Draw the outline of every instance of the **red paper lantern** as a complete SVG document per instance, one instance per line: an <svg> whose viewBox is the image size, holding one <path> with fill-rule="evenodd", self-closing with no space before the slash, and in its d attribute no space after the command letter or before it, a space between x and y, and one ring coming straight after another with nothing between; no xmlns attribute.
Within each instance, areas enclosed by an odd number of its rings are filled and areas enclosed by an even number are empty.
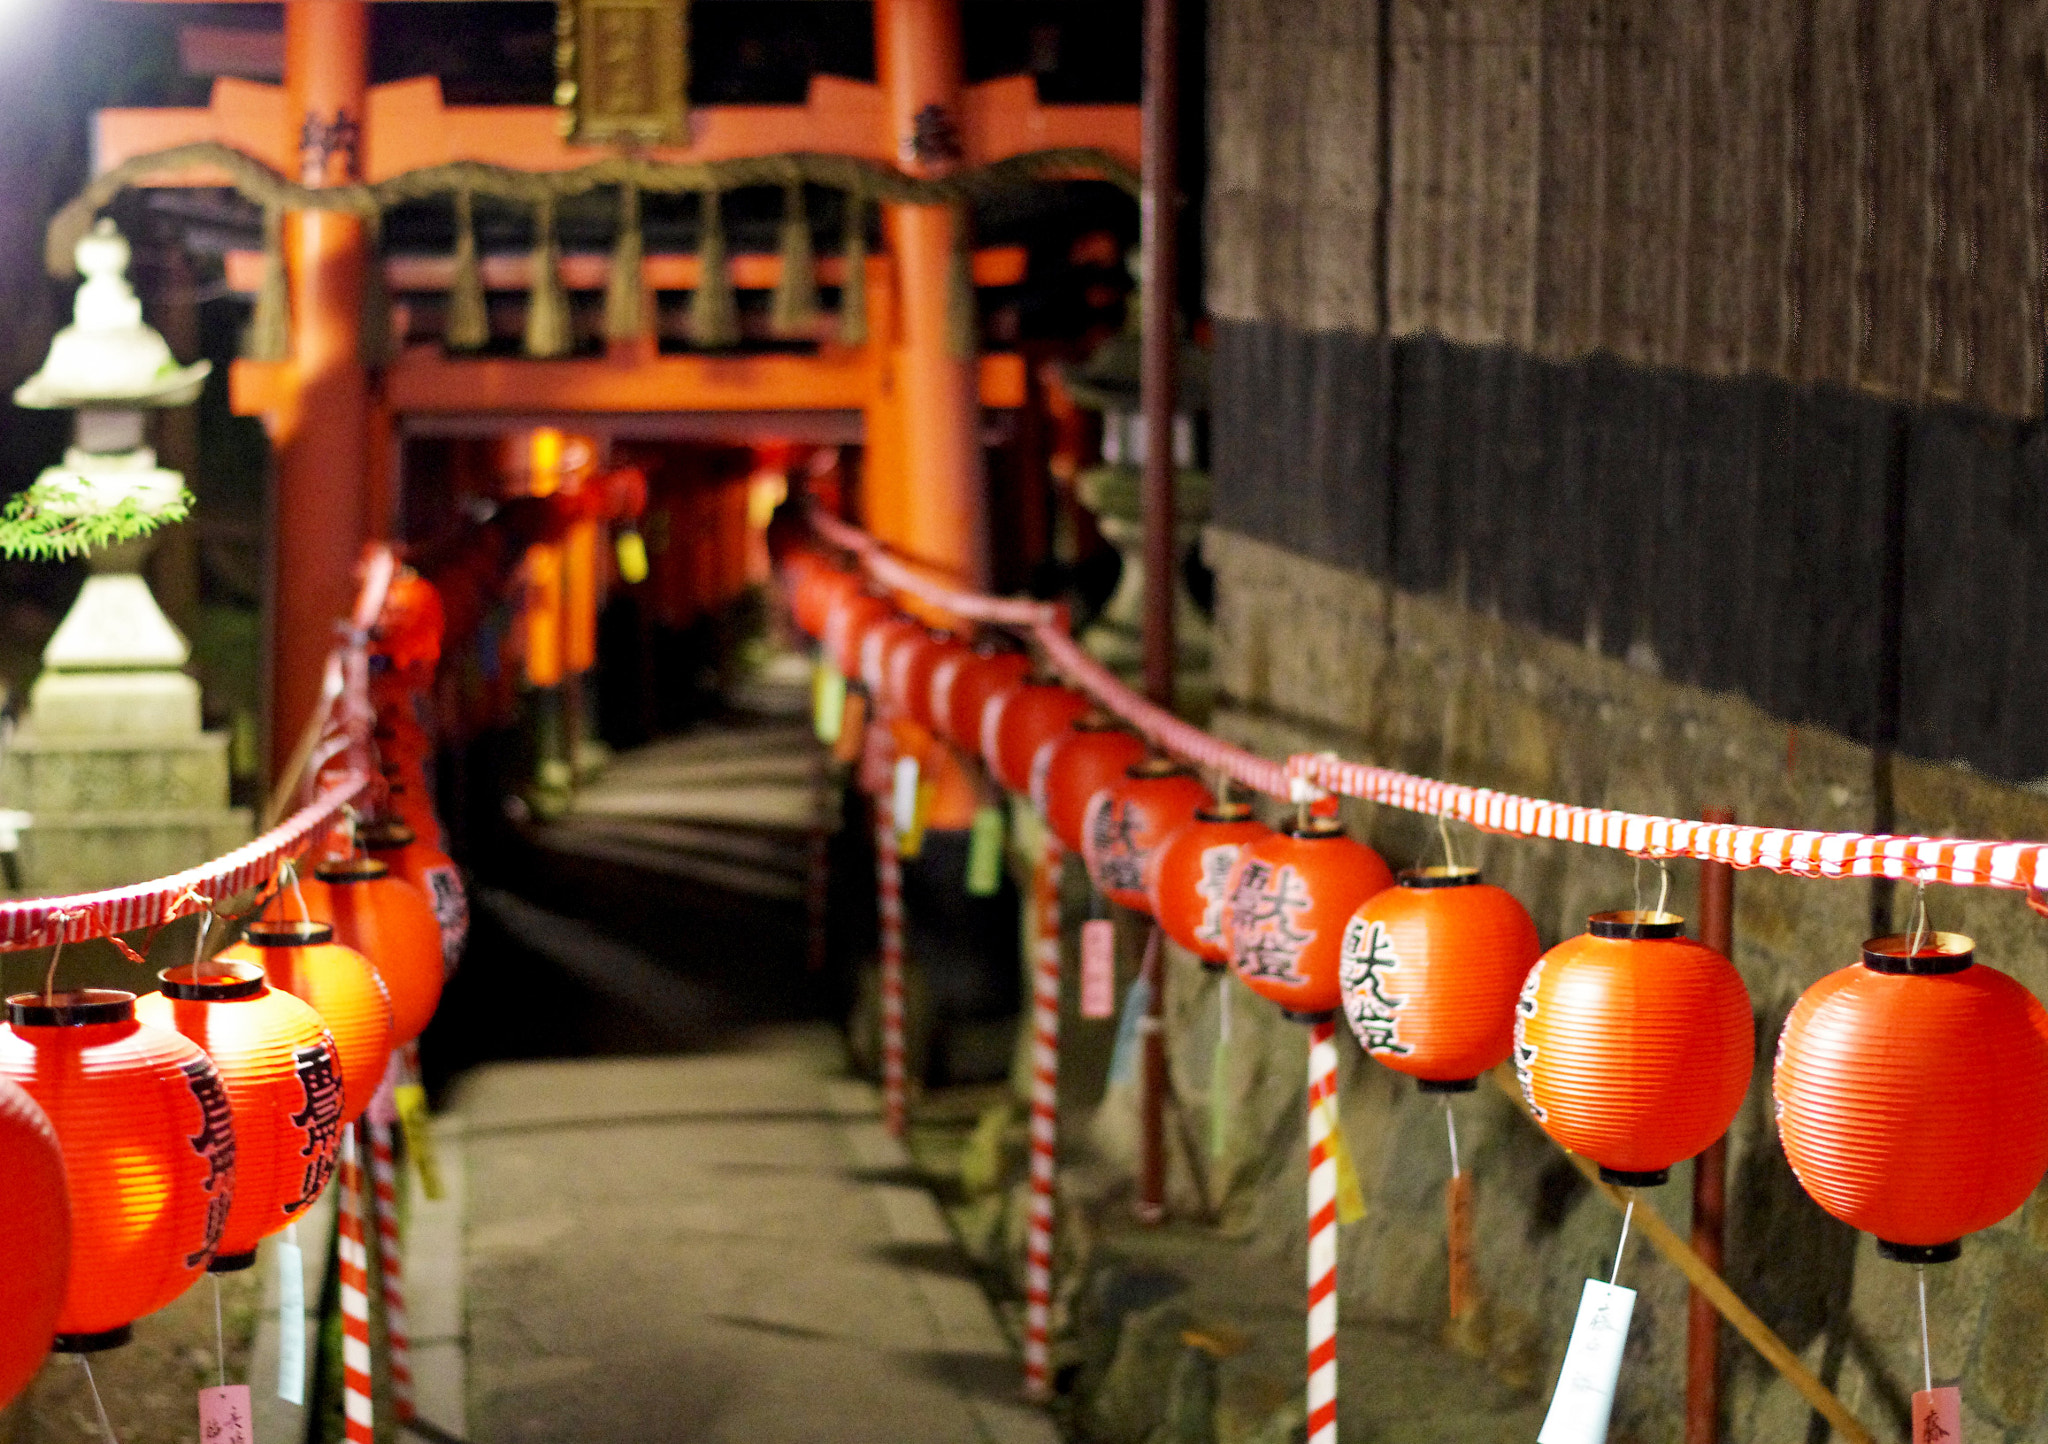
<svg viewBox="0 0 2048 1444"><path fill-rule="evenodd" d="M1270 835L1270 829L1254 819L1249 805L1228 802L1197 810L1191 821L1168 837L1155 851L1145 884L1151 912L1169 938L1198 957L1205 967L1221 971L1230 961L1227 921L1228 885L1243 846Z"/></svg>
<svg viewBox="0 0 2048 1444"><path fill-rule="evenodd" d="M216 961L249 961L264 968L271 986L299 998L318 1013L336 1043L343 1083L342 1125L351 1125L362 1115L382 1082L394 1041L389 993L368 960L355 950L335 942L333 926L325 922L301 922L272 919L248 923L242 941L218 954Z"/></svg>
<svg viewBox="0 0 2048 1444"><path fill-rule="evenodd" d="M1592 915L1588 932L1551 948L1528 972L1517 1004L1514 1058L1524 1092L1539 1125L1562 1146L1598 1163L1607 1182L1649 1187L1666 1181L1671 1164L1695 1156L1723 1134L1746 1093L1754 1058L1754 1028L1747 991L1732 964L1716 951L1681 935L1683 919L1669 913L1622 911Z"/></svg>
<svg viewBox="0 0 2048 1444"><path fill-rule="evenodd" d="M1541 951L1537 930L1525 908L1506 890L1484 884L1477 867L1433 867L1402 872L1397 885L1372 897L1353 915L1342 940L1339 967L1346 1016L1364 1051L1391 1069L1417 1078L1425 1092L1469 1091L1482 1073L1506 1060L1513 1051L1516 1003L1523 981Z"/></svg>
<svg viewBox="0 0 2048 1444"><path fill-rule="evenodd" d="M876 705L885 711L890 709L894 701L887 689L891 658L899 648L912 644L926 635L923 626L907 616L897 614L866 629L862 635L859 656L859 679Z"/></svg>
<svg viewBox="0 0 2048 1444"><path fill-rule="evenodd" d="M898 646L889 656L886 692L893 710L908 717L923 728L932 729L936 724L932 688L933 678L940 665L955 656L972 656L971 650L949 632L922 632L908 644Z"/></svg>
<svg viewBox="0 0 2048 1444"><path fill-rule="evenodd" d="M337 940L366 957L385 985L391 1003L394 1047L415 1041L431 1019L445 980L440 924L421 891L391 875L387 865L374 859L362 858L322 863L312 879L302 884L307 907L314 920L332 923Z"/></svg>
<svg viewBox="0 0 2048 1444"><path fill-rule="evenodd" d="M174 1032L137 1022L133 993L90 989L55 994L27 993L9 998L9 1026L0 1029L0 1075L28 1092L45 1112L61 1146L71 1208L71 1254L67 1292L57 1320L56 1349L88 1353L127 1342L132 1321L173 1301L204 1271L222 1234L235 1191L236 1144L227 1092L213 1063L197 1045Z"/></svg>
<svg viewBox="0 0 2048 1444"><path fill-rule="evenodd" d="M863 585L859 574L827 564L813 572L796 619L805 633L823 640L833 608L843 600L858 593Z"/></svg>
<svg viewBox="0 0 2048 1444"><path fill-rule="evenodd" d="M338 1048L319 1014L307 1003L268 984L262 967L248 961L228 960L183 965L159 973L164 990L139 999L135 1014L144 1024L176 1031L202 1048L220 1071L233 1117L236 1148L236 1192L209 1271L226 1273L253 1265L259 1240L277 1231L311 1207L333 1171L341 1130L343 1083Z"/></svg>
<svg viewBox="0 0 2048 1444"><path fill-rule="evenodd" d="M46 1115L29 1094L12 1082L0 1081L0 1218L4 1218L10 1241L6 1266L0 1269L0 1409L13 1400L37 1373L50 1349L67 1289L72 1250L69 1194L60 1142Z"/></svg>
<svg viewBox="0 0 2048 1444"><path fill-rule="evenodd" d="M1043 745L1059 735L1089 710L1087 699L1078 692L1054 683L1024 682L991 696L983 711L980 740L982 754L997 782L1009 791L1029 794L1034 760Z"/></svg>
<svg viewBox="0 0 2048 1444"><path fill-rule="evenodd" d="M1394 884L1392 874L1378 853L1348 837L1335 819L1312 818L1244 845L1227 885L1230 959L1240 980L1300 1021L1315 1021L1332 1015L1342 1002L1337 968L1341 938L1351 916L1364 901Z"/></svg>
<svg viewBox="0 0 2048 1444"><path fill-rule="evenodd" d="M896 611L884 598L862 591L841 593L830 606L823 639L825 651L833 666L849 681L859 678L861 648L867 630L893 617Z"/></svg>
<svg viewBox="0 0 2048 1444"><path fill-rule="evenodd" d="M1873 939L1864 945L1861 962L1823 977L1795 1003L1781 1035L1774 1077L1780 1140L1801 1186L1831 1215L1874 1236L1885 1256L1921 1264L1956 1258L1961 1236L1999 1222L2028 1198L2048 1168L2048 1015L2031 992L2003 973L1974 963L1972 940L1956 933L1923 934L1917 950L1904 935Z"/></svg>
<svg viewBox="0 0 2048 1444"><path fill-rule="evenodd" d="M389 867L393 876L417 888L428 900L441 930L445 973L454 973L469 928L469 910L465 885L459 868L445 852L422 839L411 826L394 819L367 824L358 835L369 854Z"/></svg>
<svg viewBox="0 0 2048 1444"><path fill-rule="evenodd" d="M1072 727L1043 744L1034 760L1030 779L1032 800L1056 835L1071 850L1082 851L1084 839L1083 826L1090 802L1098 793L1124 780L1129 769L1146 758L1147 749L1144 741L1106 718L1081 718Z"/></svg>
<svg viewBox="0 0 2048 1444"><path fill-rule="evenodd" d="M1121 780L1093 794L1086 807L1082 829L1082 852L1092 881L1110 902L1148 915L1154 911L1145 887L1154 853L1171 836L1192 821L1199 810L1214 803L1209 791L1189 770L1165 758L1148 758L1131 765Z"/></svg>
<svg viewBox="0 0 2048 1444"><path fill-rule="evenodd" d="M939 664L932 679L932 709L938 732L956 745L971 752L980 752L983 712L992 698L1024 681L1030 671L1030 658L1019 652L980 650L965 655L955 654Z"/></svg>

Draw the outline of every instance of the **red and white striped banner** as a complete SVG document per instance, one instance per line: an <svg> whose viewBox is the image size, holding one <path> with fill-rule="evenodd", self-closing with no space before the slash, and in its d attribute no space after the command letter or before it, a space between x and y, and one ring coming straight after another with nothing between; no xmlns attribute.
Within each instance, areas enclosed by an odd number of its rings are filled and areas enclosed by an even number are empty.
<svg viewBox="0 0 2048 1444"><path fill-rule="evenodd" d="M343 1338L343 1396L345 1437L349 1444L374 1444L373 1397L364 1195L360 1145L357 1129L344 1130L340 1148L338 1174L337 1244Z"/></svg>
<svg viewBox="0 0 2048 1444"><path fill-rule="evenodd" d="M1337 1057L1333 1019L1311 1024L1307 1084L1308 1167L1307 1184L1308 1241L1307 1246L1307 1375L1306 1388L1307 1444L1337 1444L1337 1342L1338 1170L1336 1154L1330 1142L1337 1096Z"/></svg>
<svg viewBox="0 0 2048 1444"><path fill-rule="evenodd" d="M1034 872L1032 892L1034 967L1032 1073L1030 1114L1029 1203L1026 1246L1026 1318L1024 1342L1024 1377L1026 1397L1039 1402L1050 1398L1049 1337L1053 1270L1060 1021L1061 959L1060 882L1064 859L1064 846L1048 832Z"/></svg>
<svg viewBox="0 0 2048 1444"><path fill-rule="evenodd" d="M387 1355L393 1408L398 1420L405 1423L415 1418L410 1360L409 1326L406 1314L402 1246L397 1207L397 1181L394 1161L392 1124L388 1117L370 1118L371 1162Z"/></svg>
<svg viewBox="0 0 2048 1444"><path fill-rule="evenodd" d="M886 1124L891 1136L902 1137L907 1123L904 1011L903 913L901 894L901 869L896 835L886 798L877 796L875 829L879 926L882 1087Z"/></svg>

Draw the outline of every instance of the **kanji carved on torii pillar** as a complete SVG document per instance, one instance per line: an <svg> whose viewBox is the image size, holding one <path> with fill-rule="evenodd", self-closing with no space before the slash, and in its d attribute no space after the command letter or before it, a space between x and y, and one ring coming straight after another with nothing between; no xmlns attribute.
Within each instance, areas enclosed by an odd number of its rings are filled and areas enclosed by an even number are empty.
<svg viewBox="0 0 2048 1444"><path fill-rule="evenodd" d="M735 409L756 358L633 355L535 361L442 356L438 348L412 347L373 377L356 356L365 247L361 220L328 211L290 216L286 250L293 318L289 360L235 366L236 409L263 415L278 455L275 551L278 579L271 667L272 756L281 762L318 691L327 619L346 610L350 568L363 540L386 529L392 509L380 477L394 414L412 397L476 396L475 412L525 408L534 388L504 383L508 368L547 368L565 411L644 410L672 387L663 410ZM947 307L957 219L950 205L889 205L875 317L866 346L760 358L762 407L783 407L808 367L818 370L817 395L859 400L868 452L863 495L869 527L910 555L963 581L985 579L986 546L978 419L981 404L1022 388L954 350ZM219 79L205 108L101 111L97 119L95 163L103 171L143 154L202 139L226 144L307 185L372 181L462 159L539 172L581 168L605 152L566 141L553 106L446 107L434 77L367 86L368 0L286 0L284 85ZM806 152L853 156L926 177L1053 147L1093 147L1136 167L1140 119L1136 106L1042 106L1030 76L962 84L959 0L876 0L878 84L815 75L805 105L704 107L690 111L687 144L640 148L650 161L705 161ZM150 177L146 185L219 185L225 177L200 169Z"/></svg>

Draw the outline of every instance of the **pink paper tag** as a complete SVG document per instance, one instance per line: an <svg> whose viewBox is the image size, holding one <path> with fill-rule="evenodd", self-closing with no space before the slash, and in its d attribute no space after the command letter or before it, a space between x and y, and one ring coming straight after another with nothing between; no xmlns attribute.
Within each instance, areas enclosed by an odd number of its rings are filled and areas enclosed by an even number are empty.
<svg viewBox="0 0 2048 1444"><path fill-rule="evenodd" d="M1957 1444L1961 1437L1960 1392L1958 1387L1944 1387L1915 1392L1912 1401L1912 1444Z"/></svg>
<svg viewBox="0 0 2048 1444"><path fill-rule="evenodd" d="M250 1388L244 1384L200 1389L199 1394L201 1444L251 1444L253 1438Z"/></svg>
<svg viewBox="0 0 2048 1444"><path fill-rule="evenodd" d="M1115 1016L1115 964L1113 923L1106 919L1086 920L1081 927L1081 1017L1091 1020L1104 1020Z"/></svg>

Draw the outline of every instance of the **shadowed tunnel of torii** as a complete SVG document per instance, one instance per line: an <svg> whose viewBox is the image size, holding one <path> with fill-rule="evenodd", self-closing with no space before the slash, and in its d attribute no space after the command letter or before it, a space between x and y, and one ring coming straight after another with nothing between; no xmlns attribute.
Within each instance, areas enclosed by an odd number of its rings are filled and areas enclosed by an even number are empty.
<svg viewBox="0 0 2048 1444"><path fill-rule="evenodd" d="M367 241L361 219L331 211L288 214L285 235L291 307L290 360L236 363L231 381L235 411L262 417L277 454L269 696L272 770L281 767L319 691L329 618L345 610L362 541L390 534L397 511L390 439L401 415L496 412L511 415L858 407L867 454L863 520L878 537L949 577L978 585L987 579L989 545L978 424L982 405L1018 405L1022 377L1013 357L959 358L950 346L947 297L956 221L949 205L885 205L887 256L870 263L875 324L869 344L803 356L656 356L617 345L606 358L549 361L444 357L437 346L414 347L374 374L356 356ZM220 79L205 109L104 110L97 118L94 160L102 172L136 156L201 139L225 143L310 186L371 182L461 158L535 171L572 170L606 154L562 140L553 106L444 107L433 78L368 86L369 0L286 0L283 86ZM1053 146L1093 146L1137 166L1140 128L1136 106L1042 106L1028 76L963 85L959 0L879 0L875 5L877 84L815 76L805 106L698 107L690 112L690 143L641 151L651 161L701 161L802 151L849 154L924 177ZM196 171L150 179L154 185L217 185L220 173Z"/></svg>

